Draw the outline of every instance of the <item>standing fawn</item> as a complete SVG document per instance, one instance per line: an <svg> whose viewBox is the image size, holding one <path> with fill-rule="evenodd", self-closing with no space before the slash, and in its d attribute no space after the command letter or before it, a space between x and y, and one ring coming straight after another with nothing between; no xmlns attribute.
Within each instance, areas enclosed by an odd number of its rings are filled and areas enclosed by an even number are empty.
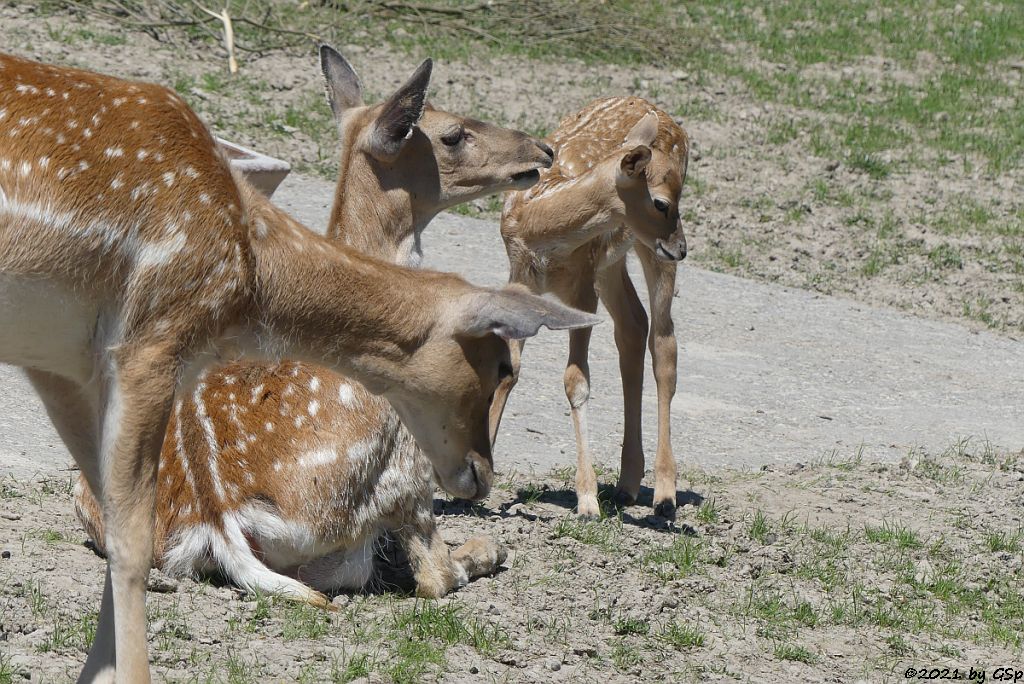
<svg viewBox="0 0 1024 684"><path fill-rule="evenodd" d="M655 469L654 507L657 514L674 517L676 498L676 469L670 437L671 402L675 392L677 349L671 312L677 262L687 255L678 207L688 161L688 136L668 115L638 97L599 99L563 121L548 138L557 153L555 164L531 190L509 193L503 209L501 230L510 261L510 282L526 284L534 293L553 292L569 305L594 313L599 297L612 316L624 397L624 435L616 497L621 504L636 501L644 472L641 426L641 402L648 319L625 267L627 252L633 248L639 258L649 290L652 323L649 340L658 395L658 441ZM596 480L588 443L586 407L590 392L588 353L590 329L570 332L569 357L563 380L576 433L578 514L586 516L599 515ZM513 373L502 381L491 408L492 445L509 392L517 381L523 341L512 342Z"/></svg>
<svg viewBox="0 0 1024 684"><path fill-rule="evenodd" d="M107 573L95 639L80 679L149 682L144 588L152 558L157 466L175 392L189 393L204 366L221 357L230 360L246 356L308 360L348 374L388 399L426 454L441 481L464 496L473 496L491 481L491 454L487 423L489 399L510 360L506 338L535 334L540 325L567 327L593 324L592 318L515 290L484 290L451 275L413 271L367 257L306 230L232 173L209 131L178 95L165 88L0 55L0 362L24 366L52 421L100 502L104 518ZM232 494L215 485L207 493L218 498Z"/></svg>
<svg viewBox="0 0 1024 684"><path fill-rule="evenodd" d="M485 537L477 537L450 554L435 524L430 464L387 402L341 374L303 363L274 364L236 363L207 373L193 394L177 398L162 451L158 479L155 563L171 575L194 575L216 570L242 588L277 593L319 605L330 605L319 591L362 588L372 574L372 545L384 529L392 531L408 554L420 596L438 597L466 583L470 577L495 571L506 551ZM364 106L357 74L339 53L324 45L320 54L328 95L343 140L339 178L328 236L386 261L417 262L421 229L442 209L485 194L530 186L551 163L550 149L522 133L456 116L424 105L431 67L428 60L384 104ZM75 498L80 520L99 546L104 538L101 513L81 477ZM374 135L397 119L407 123L381 140ZM472 497L486 496L490 481ZM217 486L228 496L211 496Z"/></svg>

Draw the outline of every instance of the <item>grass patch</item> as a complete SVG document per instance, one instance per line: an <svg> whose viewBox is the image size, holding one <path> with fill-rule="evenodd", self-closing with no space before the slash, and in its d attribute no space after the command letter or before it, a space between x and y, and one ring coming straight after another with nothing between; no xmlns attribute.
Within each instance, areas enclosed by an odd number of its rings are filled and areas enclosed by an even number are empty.
<svg viewBox="0 0 1024 684"><path fill-rule="evenodd" d="M559 520L553 531L553 538L572 538L582 543L598 547L607 552L615 552L621 550L622 538L622 522L617 518L606 518L602 520L585 520L573 515L568 515Z"/></svg>
<svg viewBox="0 0 1024 684"><path fill-rule="evenodd" d="M665 580L681 578L692 574L696 571L701 560L704 544L694 537L680 535L675 538L671 545L651 551L643 556L642 565L649 567L660 577Z"/></svg>
<svg viewBox="0 0 1024 684"><path fill-rule="evenodd" d="M909 527L888 520L882 522L881 526L864 525L864 533L867 540L873 543L888 545L900 549L919 549L923 547L923 543L917 534Z"/></svg>
<svg viewBox="0 0 1024 684"><path fill-rule="evenodd" d="M777 643L774 648L773 654L776 659L811 664L817 662L817 656L805 647L789 643Z"/></svg>
<svg viewBox="0 0 1024 684"><path fill-rule="evenodd" d="M682 624L677 622L666 624L657 637L677 650L685 650L703 647L707 636L695 625Z"/></svg>

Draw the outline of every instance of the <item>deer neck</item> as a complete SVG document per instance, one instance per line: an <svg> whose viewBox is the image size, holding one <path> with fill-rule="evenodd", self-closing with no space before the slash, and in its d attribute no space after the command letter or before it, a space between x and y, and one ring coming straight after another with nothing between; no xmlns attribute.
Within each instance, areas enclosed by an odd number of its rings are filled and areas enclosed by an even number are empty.
<svg viewBox="0 0 1024 684"><path fill-rule="evenodd" d="M289 358L322 365L346 375L359 375L371 393L384 394L399 381L408 382L411 357L425 344L439 312L424 309L422 299L413 295L419 287L411 281L416 275L388 263L370 258L307 229L249 187L243 188L248 216L255 282L253 298L256 312L247 323L246 349L242 353L270 359ZM456 277L437 274L433 285L441 291L461 292L469 286Z"/></svg>
<svg viewBox="0 0 1024 684"><path fill-rule="evenodd" d="M621 226L624 218L624 208L615 186L614 176L596 170L554 184L539 184L537 191L529 190L518 216L519 236L536 247L550 251L571 252L592 241L609 235Z"/></svg>
<svg viewBox="0 0 1024 684"><path fill-rule="evenodd" d="M420 236L422 231L439 211L426 201L425 192L417 192L415 182L400 176L406 168L399 164L386 165L371 158L357 148L354 132L342 137L342 151L335 200L326 232L327 236L374 258L408 266L418 266L422 255Z"/></svg>

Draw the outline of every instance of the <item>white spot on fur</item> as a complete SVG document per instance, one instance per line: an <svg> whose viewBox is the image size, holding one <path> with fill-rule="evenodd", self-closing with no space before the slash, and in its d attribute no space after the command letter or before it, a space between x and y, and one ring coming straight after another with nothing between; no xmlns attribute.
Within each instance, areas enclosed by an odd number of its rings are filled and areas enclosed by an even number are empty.
<svg viewBox="0 0 1024 684"><path fill-rule="evenodd" d="M336 450L328 448L323 448L306 452L297 459L296 465L303 468L334 464L338 459L338 454Z"/></svg>
<svg viewBox="0 0 1024 684"><path fill-rule="evenodd" d="M339 386L339 400L341 404L347 407L351 407L354 403L354 392L351 385L344 383Z"/></svg>

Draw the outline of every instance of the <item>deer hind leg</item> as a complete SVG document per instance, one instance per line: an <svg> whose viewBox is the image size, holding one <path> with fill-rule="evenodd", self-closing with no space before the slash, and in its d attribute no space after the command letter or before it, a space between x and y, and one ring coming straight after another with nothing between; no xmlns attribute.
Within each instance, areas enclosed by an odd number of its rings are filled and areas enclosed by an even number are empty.
<svg viewBox="0 0 1024 684"><path fill-rule="evenodd" d="M105 524L108 569L95 642L82 674L82 681L96 681L108 676L116 653L116 681L121 682L149 682L145 604L146 582L152 559L157 464L176 381L177 363L175 355L152 349L122 347L109 358L101 380L102 405L99 438L99 488Z"/></svg>
<svg viewBox="0 0 1024 684"><path fill-rule="evenodd" d="M644 459L641 424L644 363L646 351L645 346L648 329L647 316L626 269L626 260L622 260L604 270L599 281L600 297L613 319L615 340L618 351L620 371L623 392L624 426L620 475L616 490L616 502L627 505L636 501L644 474Z"/></svg>
<svg viewBox="0 0 1024 684"><path fill-rule="evenodd" d="M300 567L297 574L300 579L316 589L323 592L356 591L363 589L372 578L374 569L374 548L378 535L370 534L359 545L320 557Z"/></svg>
<svg viewBox="0 0 1024 684"><path fill-rule="evenodd" d="M654 509L656 514L671 518L675 517L676 499L676 463L673 453L671 438L671 404L675 394L677 381L677 344L672 317L671 308L675 292L677 263L659 260L647 247L637 244L637 253L643 267L651 304L651 327L649 341L658 396L658 442L655 467Z"/></svg>

